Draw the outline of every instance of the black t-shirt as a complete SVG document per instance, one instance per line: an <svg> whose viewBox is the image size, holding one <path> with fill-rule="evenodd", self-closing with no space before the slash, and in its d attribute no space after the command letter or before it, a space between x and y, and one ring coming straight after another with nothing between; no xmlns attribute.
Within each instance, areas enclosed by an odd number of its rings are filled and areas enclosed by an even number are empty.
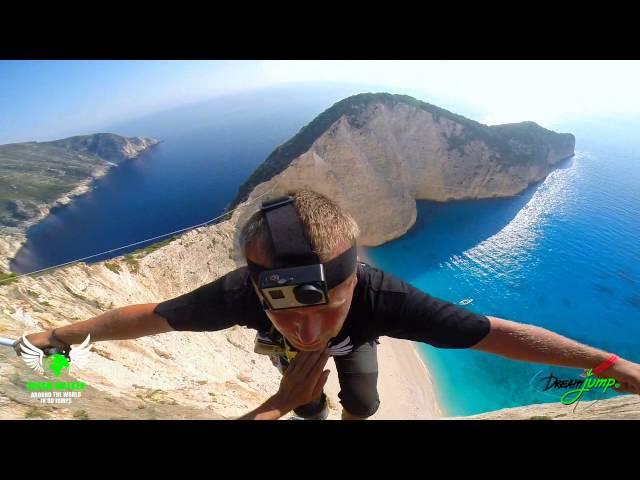
<svg viewBox="0 0 640 480"><path fill-rule="evenodd" d="M488 334L490 327L489 320L485 317L426 294L395 276L361 262L358 265L358 278L349 312L341 331L331 344L347 343L356 346L383 336L423 342L439 348L469 348L476 344ZM267 332L272 325L264 311L249 279L247 267L241 267L186 294L158 304L154 312L166 319L175 331L216 331L239 325Z"/></svg>

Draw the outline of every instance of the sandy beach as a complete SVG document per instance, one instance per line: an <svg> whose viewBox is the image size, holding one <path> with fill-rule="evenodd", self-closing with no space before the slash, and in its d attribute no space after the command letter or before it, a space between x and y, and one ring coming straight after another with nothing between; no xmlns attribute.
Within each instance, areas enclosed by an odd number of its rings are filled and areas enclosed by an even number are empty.
<svg viewBox="0 0 640 480"><path fill-rule="evenodd" d="M370 419L388 420L419 419L432 419L442 417L442 411L437 401L430 373L419 355L414 342L381 336L378 348L378 366L379 370L378 385L378 390L381 402L379 410ZM330 405L338 407L331 410L330 418L339 419L341 408L338 397L339 387L338 378L334 362L330 359L328 367L331 371L325 390L330 400Z"/></svg>
<svg viewBox="0 0 640 480"><path fill-rule="evenodd" d="M379 392L381 400L381 405L379 410L373 418L382 419L430 419L442 417L442 411L437 399L431 376L417 349L417 344L409 341L386 337L381 337L379 348Z"/></svg>

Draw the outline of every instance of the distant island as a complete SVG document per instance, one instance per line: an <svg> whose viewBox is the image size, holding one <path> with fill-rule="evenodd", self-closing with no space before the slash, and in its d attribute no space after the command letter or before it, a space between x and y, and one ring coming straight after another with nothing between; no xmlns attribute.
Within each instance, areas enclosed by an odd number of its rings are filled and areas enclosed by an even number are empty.
<svg viewBox="0 0 640 480"><path fill-rule="evenodd" d="M231 206L236 206L269 190L276 194L292 188L312 188L336 200L353 214L361 229L361 243L366 246L376 246L401 236L416 222L416 199L442 201L516 196L533 183L543 180L559 162L574 155L575 137L568 133L557 133L530 122L488 126L408 96L385 93L365 93L349 97L337 103L319 115L296 135L273 151L240 188Z"/></svg>
<svg viewBox="0 0 640 480"><path fill-rule="evenodd" d="M122 162L136 157L154 145L159 144L159 140L137 137L128 137L107 133L100 133L91 135L77 136L49 142L29 142L0 145L0 269L8 270L9 260L19 249L26 239L25 232L28 227L46 217L52 208L68 204L72 198L88 191L93 180L102 176L112 167Z"/></svg>

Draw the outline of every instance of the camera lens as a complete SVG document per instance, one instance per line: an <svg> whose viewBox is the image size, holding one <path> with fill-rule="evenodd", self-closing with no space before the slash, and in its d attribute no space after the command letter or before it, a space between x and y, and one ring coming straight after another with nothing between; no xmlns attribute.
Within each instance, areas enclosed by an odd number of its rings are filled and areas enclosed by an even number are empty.
<svg viewBox="0 0 640 480"><path fill-rule="evenodd" d="M306 284L297 286L294 290L294 294L297 300L301 303L307 305L321 303L324 298L324 292L315 286L310 284Z"/></svg>

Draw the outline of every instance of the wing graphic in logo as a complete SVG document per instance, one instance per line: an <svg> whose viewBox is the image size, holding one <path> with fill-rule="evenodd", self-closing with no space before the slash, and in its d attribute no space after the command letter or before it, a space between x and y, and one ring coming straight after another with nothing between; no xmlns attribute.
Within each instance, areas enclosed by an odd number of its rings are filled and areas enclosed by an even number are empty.
<svg viewBox="0 0 640 480"><path fill-rule="evenodd" d="M43 362L44 356L44 352L40 349L31 344L27 339L25 335L23 335L22 340L20 347L22 351L21 357L25 363L35 371L40 374L44 374Z"/></svg>
<svg viewBox="0 0 640 480"><path fill-rule="evenodd" d="M82 369L86 367L90 356L90 352L91 346L89 345L90 339L90 333L83 342L79 346L75 347L72 346L69 354L70 360L69 373L71 374L73 367Z"/></svg>

